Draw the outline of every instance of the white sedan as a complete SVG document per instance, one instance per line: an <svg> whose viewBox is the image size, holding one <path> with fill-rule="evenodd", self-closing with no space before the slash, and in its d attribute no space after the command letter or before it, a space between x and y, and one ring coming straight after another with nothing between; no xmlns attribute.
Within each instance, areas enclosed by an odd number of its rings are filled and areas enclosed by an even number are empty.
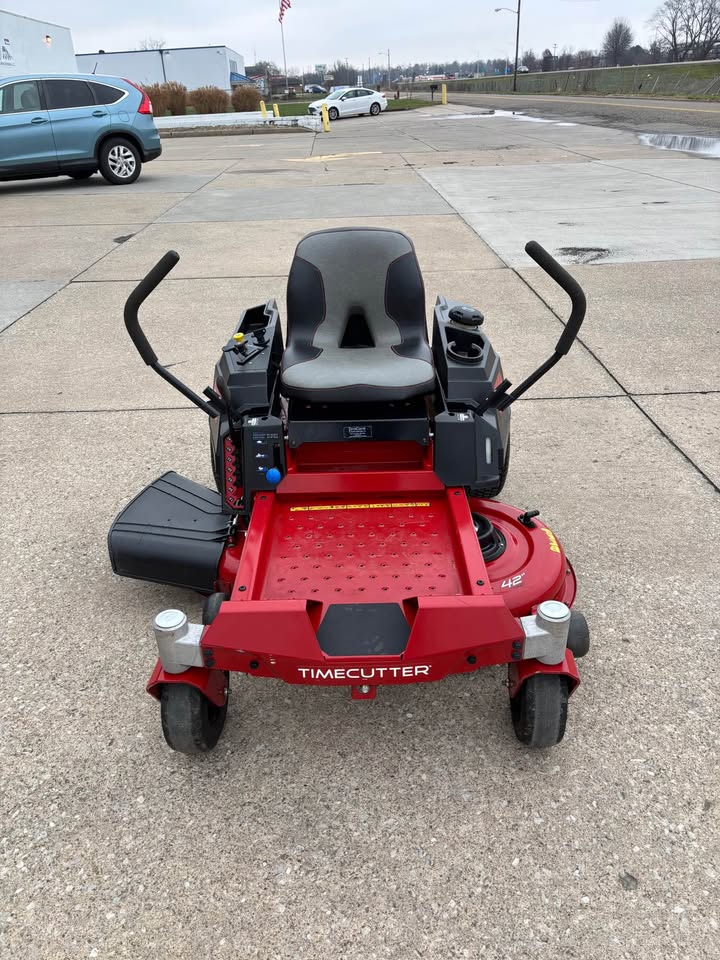
<svg viewBox="0 0 720 960"><path fill-rule="evenodd" d="M335 91L324 98L310 103L307 111L313 115L319 115L323 104L327 105L329 120L335 120L342 116L348 116L369 114L375 116L387 109L387 101L384 94L363 88L353 87Z"/></svg>

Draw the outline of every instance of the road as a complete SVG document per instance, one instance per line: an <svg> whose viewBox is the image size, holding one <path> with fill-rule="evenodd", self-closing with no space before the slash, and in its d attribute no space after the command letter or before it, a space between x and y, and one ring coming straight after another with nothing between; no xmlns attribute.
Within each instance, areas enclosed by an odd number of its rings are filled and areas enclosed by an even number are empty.
<svg viewBox="0 0 720 960"><path fill-rule="evenodd" d="M520 110L541 116L571 118L576 122L635 131L679 133L691 133L720 137L720 102L703 101L653 100L637 98L591 97L568 97L548 95L505 95L450 92L450 103L485 107L493 109Z"/></svg>

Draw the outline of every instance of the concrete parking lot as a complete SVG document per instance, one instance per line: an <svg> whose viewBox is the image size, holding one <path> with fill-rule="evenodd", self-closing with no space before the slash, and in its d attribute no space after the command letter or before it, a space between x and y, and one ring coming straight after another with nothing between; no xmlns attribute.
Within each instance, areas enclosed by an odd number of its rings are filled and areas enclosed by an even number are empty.
<svg viewBox="0 0 720 960"><path fill-rule="evenodd" d="M700 960L717 956L720 939L720 801L717 657L720 445L720 162L641 146L633 130L482 115L471 105L338 122L329 133L166 140L163 154L132 188L109 188L100 178L0 184L1 540L0 954L13 960L56 958L493 958ZM513 465L503 499L541 512L563 542L580 578L579 603L594 637L562 745L546 753L529 752L513 738L501 668L433 684L381 689L375 702L352 702L345 691L235 678L226 732L213 755L195 760L169 751L161 736L158 705L143 692L155 658L150 626L157 610L178 604L198 618L199 601L178 591L113 577L104 539L114 516L141 487L169 468L211 485L205 418L142 365L122 325L122 304L137 281L169 247L180 252L180 265L144 308L145 325L161 358L197 389L209 382L217 355L241 309L275 295L281 303L294 244L310 229L353 223L402 228L416 243L430 304L438 292L478 305L510 378L517 384L555 344L567 304L522 251L532 237L563 259L587 290L589 309L580 344L514 411Z"/></svg>

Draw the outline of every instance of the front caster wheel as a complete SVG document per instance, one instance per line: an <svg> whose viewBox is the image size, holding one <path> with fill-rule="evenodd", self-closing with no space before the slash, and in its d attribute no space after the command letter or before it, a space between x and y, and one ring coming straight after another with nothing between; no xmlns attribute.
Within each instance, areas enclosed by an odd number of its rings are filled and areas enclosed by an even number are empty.
<svg viewBox="0 0 720 960"><path fill-rule="evenodd" d="M188 684L171 683L164 686L161 696L161 718L163 734L168 745L174 750L188 754L204 753L213 749L217 744L225 723L227 712L227 694L223 707L218 707L207 698L195 687ZM225 687L229 689L229 678Z"/></svg>
<svg viewBox="0 0 720 960"><path fill-rule="evenodd" d="M545 748L555 745L563 739L567 720L569 685L566 677L552 674L537 674L526 680L515 697L511 697L510 704L513 725L517 738L523 743L534 748Z"/></svg>
<svg viewBox="0 0 720 960"><path fill-rule="evenodd" d="M574 657L578 659L584 656L589 652L590 642L589 628L586 620L583 614L576 610L572 610L569 628L567 647L572 652Z"/></svg>

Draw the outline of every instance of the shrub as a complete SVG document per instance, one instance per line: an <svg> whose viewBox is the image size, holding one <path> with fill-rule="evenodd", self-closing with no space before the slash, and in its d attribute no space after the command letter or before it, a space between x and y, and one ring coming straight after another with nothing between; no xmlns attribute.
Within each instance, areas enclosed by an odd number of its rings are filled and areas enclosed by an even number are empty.
<svg viewBox="0 0 720 960"><path fill-rule="evenodd" d="M229 106L229 98L227 92L217 87L207 86L198 88L190 92L188 96L188 101L198 114L214 114L228 112Z"/></svg>
<svg viewBox="0 0 720 960"><path fill-rule="evenodd" d="M256 86L244 84L245 85L236 86L232 93L231 97L233 109L238 112L258 111L261 98L260 92Z"/></svg>
<svg viewBox="0 0 720 960"><path fill-rule="evenodd" d="M186 87L179 82L171 81L162 84L158 83L146 86L145 90L152 102L154 115L161 117L168 113L172 115L185 115L186 109L188 92Z"/></svg>

